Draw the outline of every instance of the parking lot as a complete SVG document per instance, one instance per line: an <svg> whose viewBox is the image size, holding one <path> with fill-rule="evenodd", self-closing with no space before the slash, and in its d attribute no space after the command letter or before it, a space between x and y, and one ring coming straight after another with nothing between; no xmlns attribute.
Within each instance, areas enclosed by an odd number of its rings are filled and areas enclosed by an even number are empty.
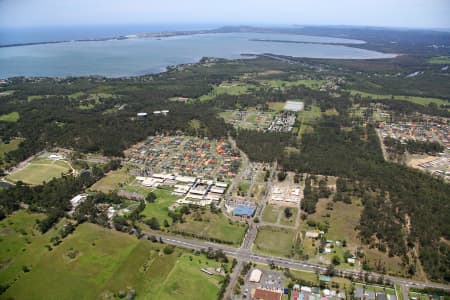
<svg viewBox="0 0 450 300"><path fill-rule="evenodd" d="M279 271L268 270L264 269L258 269L263 273L259 282L250 282L250 277L252 272L255 268L250 269L250 270L245 278L245 282L242 288L242 292L241 297L251 299L251 293L252 289L260 288L268 290L281 291L284 289L285 282L285 278L283 273Z"/></svg>

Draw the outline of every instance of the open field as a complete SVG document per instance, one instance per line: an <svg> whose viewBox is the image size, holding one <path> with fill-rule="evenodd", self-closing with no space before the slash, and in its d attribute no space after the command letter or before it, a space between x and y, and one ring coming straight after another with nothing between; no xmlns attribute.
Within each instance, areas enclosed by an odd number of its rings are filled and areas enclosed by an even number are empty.
<svg viewBox="0 0 450 300"><path fill-rule="evenodd" d="M105 99L117 97L118 96L110 93L100 92L86 93L80 91L67 95L68 99L79 102L78 108L82 110L90 109L95 107L96 105L101 103L101 101ZM27 96L28 103L34 100L39 100L44 99L48 97L57 96L55 95L31 95Z"/></svg>
<svg viewBox="0 0 450 300"><path fill-rule="evenodd" d="M61 174L70 171L70 167L67 162L63 161L56 161L45 159L35 159L28 164L25 168L7 176L7 179L14 182L22 181L22 182L34 185L38 185L51 180L51 179L61 177Z"/></svg>
<svg viewBox="0 0 450 300"><path fill-rule="evenodd" d="M313 104L309 110L303 110L298 113L298 119L300 122L300 128L298 131L298 135L299 139L304 133L311 133L313 130L313 125L316 121L320 119L322 115L335 115L338 113L334 110L328 110L324 112L321 111L319 107Z"/></svg>
<svg viewBox="0 0 450 300"><path fill-rule="evenodd" d="M247 194L249 191L249 187L250 189L251 183L249 181L245 180L243 181L241 181L238 187L238 190L242 193Z"/></svg>
<svg viewBox="0 0 450 300"><path fill-rule="evenodd" d="M5 154L18 148L18 147L22 140L18 139L13 139L7 144L0 140L0 159L3 159L5 155Z"/></svg>
<svg viewBox="0 0 450 300"><path fill-rule="evenodd" d="M397 276L405 276L405 269L402 263L402 259L399 256L389 257L387 253L385 253L373 248L371 249L367 246L363 246L363 250L369 262L369 264L373 269L380 260L384 266L385 264L387 274Z"/></svg>
<svg viewBox="0 0 450 300"><path fill-rule="evenodd" d="M236 245L240 244L246 232L246 226L238 223L234 223L225 217L222 213L214 214L207 209L203 211L200 209L199 211L190 213L189 215L185 216L186 221L183 223L178 223L172 226L171 230L181 231L190 234L194 234L208 239L213 238Z"/></svg>
<svg viewBox="0 0 450 300"><path fill-rule="evenodd" d="M292 215L291 217L287 218L286 217L284 211L285 207L281 207L281 211L280 213L281 215L280 224L285 225L291 226L295 226L298 213L298 208L292 207L288 207L291 209Z"/></svg>
<svg viewBox="0 0 450 300"><path fill-rule="evenodd" d="M282 111L284 109L285 103L286 102L268 102L269 109L276 111Z"/></svg>
<svg viewBox="0 0 450 300"><path fill-rule="evenodd" d="M216 297L223 276L204 274L200 269L204 267L219 267L220 263L208 259L203 255L196 256L184 250L176 249L173 254L164 255L159 251L164 245L143 240L138 240L133 236L86 223L79 225L75 232L64 239L62 243L49 251L44 246L55 233L53 229L43 236L37 232L31 234L35 219L43 216L20 211L0 222L1 243L12 247L1 247L0 251L2 260L9 256L8 264L0 269L0 282L13 284L1 297L19 299L105 299L108 295L115 300L119 291L127 292L133 289L136 293L136 299L179 299L180 294L185 299L211 299ZM25 243L19 241L25 237L16 230L24 229L30 242L23 251L19 251ZM31 270L25 273L21 270L25 264ZM4 256L8 248L10 254Z"/></svg>
<svg viewBox="0 0 450 300"><path fill-rule="evenodd" d="M19 120L20 116L18 112L11 112L11 113L0 115L0 123L1 121L6 122L17 122Z"/></svg>
<svg viewBox="0 0 450 300"><path fill-rule="evenodd" d="M13 94L15 91L13 90L8 90L0 92L0 97L4 96L8 96Z"/></svg>
<svg viewBox="0 0 450 300"><path fill-rule="evenodd" d="M450 56L435 56L437 57L433 57L428 61L432 64L450 64Z"/></svg>
<svg viewBox="0 0 450 300"><path fill-rule="evenodd" d="M27 101L30 102L34 100L38 100L43 99L49 96L52 96L50 95L31 95L27 96Z"/></svg>
<svg viewBox="0 0 450 300"><path fill-rule="evenodd" d="M278 218L280 218L280 224L283 225L291 226L295 226L297 216L298 212L298 208L292 207L288 207L290 208L292 212L292 216L290 218L286 218L284 211L286 207L273 205L267 205L263 213L262 220L263 222L272 223L277 223Z"/></svg>
<svg viewBox="0 0 450 300"><path fill-rule="evenodd" d="M319 277L316 273L311 271L307 271L293 270L291 268L290 272L294 279L301 280L310 282L314 285L317 286L320 284ZM346 289L349 293L351 290L352 286L352 282L348 279L340 277L332 277L330 282L338 284L341 289Z"/></svg>
<svg viewBox="0 0 450 300"><path fill-rule="evenodd" d="M65 239L61 245L44 254L38 262L31 267L31 272L24 275L6 292L6 296L13 296L18 299L42 299L44 295L48 299L93 299L98 297L102 287L122 263L127 259L131 252L139 242L132 236L116 232L91 224L86 223L79 226L76 231ZM68 256L70 252L77 253L73 260Z"/></svg>
<svg viewBox="0 0 450 300"><path fill-rule="evenodd" d="M263 212L262 221L265 222L272 223L276 223L280 212L278 207L273 205L267 205L264 210Z"/></svg>
<svg viewBox="0 0 450 300"><path fill-rule="evenodd" d="M213 90L208 94L200 97L199 98L200 101L208 101L221 94L238 95L246 94L250 92L250 88L251 89L256 87L252 85L243 84L239 83L223 83L218 86L214 86Z"/></svg>
<svg viewBox="0 0 450 300"><path fill-rule="evenodd" d="M321 85L326 82L323 80L301 80L291 81L275 80L272 80L268 81L264 81L263 83L270 85L272 87L280 87L278 88L297 86L302 85L307 87L311 89L320 89Z"/></svg>
<svg viewBox="0 0 450 300"><path fill-rule="evenodd" d="M317 223L325 224L325 222L329 222L329 228L325 236L327 240L338 241L346 240L348 247L334 247L332 253L327 255L327 259L331 259L335 255L340 256L343 262L343 253L348 249L353 254L357 247L362 246L358 236L358 232L355 228L359 223L360 216L363 208L359 199L353 198L351 204L347 204L343 202L334 202L328 199L321 199L316 206L316 213L310 215L308 219L315 221ZM364 252L369 261L369 263L373 268L380 261L386 266L386 270L391 274L402 275L401 259L398 257L390 257L386 254L375 249L371 249L367 246L363 246ZM311 239L305 239L303 243L304 252L313 256L319 243L315 243L315 248L312 244ZM302 225L302 230L311 230L305 222ZM346 263L342 263L339 267L346 268L352 267ZM327 210L328 203L333 203L333 210Z"/></svg>
<svg viewBox="0 0 450 300"><path fill-rule="evenodd" d="M261 200L264 194L266 189L266 185L263 183L258 183L254 185L252 190L251 193L254 197L255 200Z"/></svg>
<svg viewBox="0 0 450 300"><path fill-rule="evenodd" d="M45 217L43 214L29 213L21 209L0 222L0 284L11 284L16 278L19 280L23 277L29 274L23 272L22 267L27 266L33 268L40 261L42 256L46 255L48 251L45 245L50 244L49 239L56 235L61 222L45 234L41 234L36 227L36 220L40 220Z"/></svg>
<svg viewBox="0 0 450 300"><path fill-rule="evenodd" d="M103 295L110 293L118 293L119 290L126 291L132 288L137 291L137 299L178 299L180 295L187 299L213 299L217 294L222 277L218 275L208 276L200 270L207 266L216 268L221 265L215 261L206 259L204 255L197 256L189 254L185 251L178 249L171 255L162 255L155 250L163 247L157 244L152 244L148 242L140 242L133 250L125 261L108 281L103 290Z"/></svg>
<svg viewBox="0 0 450 300"><path fill-rule="evenodd" d="M303 254L308 255L310 258L315 257L318 253L318 242L308 238L304 238L302 242L302 246Z"/></svg>
<svg viewBox="0 0 450 300"><path fill-rule="evenodd" d="M171 194L171 190L159 189L154 189L153 192L157 198L154 203L147 203L147 204L142 214L146 218L150 218L155 217L162 227L164 220L167 220L171 225L172 220L168 216L169 211L168 207L175 203L175 202L179 197Z"/></svg>
<svg viewBox="0 0 450 300"><path fill-rule="evenodd" d="M384 99L403 100L422 105L427 105L431 103L434 103L439 106L440 105L448 105L450 102L447 101L442 99L427 97L412 96L394 95L388 95L376 94L354 90L350 90L350 94L353 95L359 94L363 97L369 97L373 99Z"/></svg>
<svg viewBox="0 0 450 300"><path fill-rule="evenodd" d="M395 294L397 295L398 299L399 300L404 300L402 288L402 286L398 285L396 285L394 286L395 290Z"/></svg>
<svg viewBox="0 0 450 300"><path fill-rule="evenodd" d="M263 130L267 129L270 125L276 114L274 111L262 111L252 107L245 110L230 110L222 112L218 115L223 118L225 122L231 124L236 127L247 129ZM282 109L277 110L283 110Z"/></svg>
<svg viewBox="0 0 450 300"><path fill-rule="evenodd" d="M217 296L222 278L221 276L217 275L210 276L202 272L200 269L206 266L216 268L220 266L216 261L206 259L204 256L194 256L186 253L179 257L162 284L154 295L155 295L155 299L180 299L180 297L184 299L190 299L194 300L199 299L215 299Z"/></svg>
<svg viewBox="0 0 450 300"><path fill-rule="evenodd" d="M331 240L333 245L331 249L331 253L324 256L330 261L336 254L341 260L340 268L352 268L352 266L344 262L344 252L348 250L353 254L361 244L361 243L358 237L358 233L355 228L359 223L360 217L362 210L362 206L359 199L354 199L352 204L347 204L343 202L334 202L329 199L320 199L316 206L316 212L308 216L308 220L311 220L320 225L329 224L328 232L325 235L326 240ZM319 247L320 243L309 238L305 238L302 244L304 253L314 258L319 252ZM310 231L314 228L309 227L306 222L302 222L301 224L302 231ZM335 241L343 241L345 240L347 244L346 248L340 245L334 244ZM326 206L332 204L332 210L328 210Z"/></svg>
<svg viewBox="0 0 450 300"><path fill-rule="evenodd" d="M305 271L295 270L291 269L290 272L296 280L297 279L306 281L311 282L317 285L319 284L319 279L318 275L314 272L310 271L312 272Z"/></svg>
<svg viewBox="0 0 450 300"><path fill-rule="evenodd" d="M341 289L345 289L347 293L351 293L353 287L352 286L352 281L346 278L340 277L335 277L337 276L331 278L331 280L332 283L338 284Z"/></svg>
<svg viewBox="0 0 450 300"><path fill-rule="evenodd" d="M268 226L259 227L258 232L253 249L258 252L271 255L288 257L291 255L291 251L294 245L297 233L293 230Z"/></svg>
<svg viewBox="0 0 450 300"><path fill-rule="evenodd" d="M69 95L70 100L71 99L75 99L80 101L78 108L82 110L93 109L96 105L101 104L102 100L116 97L115 95L107 93L93 93L87 94L80 92Z"/></svg>
<svg viewBox="0 0 450 300"><path fill-rule="evenodd" d="M355 228L359 223L361 213L363 208L359 199L354 199L352 204L347 204L343 202L333 202L332 200L322 199L316 204L316 213L312 214L308 218L317 222L324 223L328 221L330 225L329 229L326 235L327 239L336 240L346 240L350 247L356 247L360 245L360 242ZM327 210L327 203L333 203L333 210ZM325 216L330 213L330 218ZM303 224L307 227L306 223Z"/></svg>
<svg viewBox="0 0 450 300"><path fill-rule="evenodd" d="M142 194L142 195L147 196L150 192L155 190L155 188L148 187L144 186L139 182L137 180L133 180L125 186L123 188L124 191L130 192Z"/></svg>
<svg viewBox="0 0 450 300"><path fill-rule="evenodd" d="M10 264L13 256L24 251L22 249L26 248L36 238L32 233L37 233L34 228L37 220L41 219L45 216L41 214L29 214L24 211L18 211L6 219L2 220L0 223L0 265L0 269Z"/></svg>
<svg viewBox="0 0 450 300"><path fill-rule="evenodd" d="M107 193L118 189L121 185L126 183L132 179L132 176L128 174L127 169L125 168L121 168L121 169L109 172L107 175L93 185L90 189L96 191Z"/></svg>

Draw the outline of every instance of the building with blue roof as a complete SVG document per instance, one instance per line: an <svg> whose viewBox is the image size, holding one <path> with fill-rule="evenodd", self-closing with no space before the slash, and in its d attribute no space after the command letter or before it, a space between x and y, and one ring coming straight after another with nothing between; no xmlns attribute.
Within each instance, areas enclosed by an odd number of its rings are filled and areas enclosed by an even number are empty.
<svg viewBox="0 0 450 300"><path fill-rule="evenodd" d="M240 205L233 210L233 215L238 216L248 217L252 217L254 214L256 210L256 207L252 206Z"/></svg>

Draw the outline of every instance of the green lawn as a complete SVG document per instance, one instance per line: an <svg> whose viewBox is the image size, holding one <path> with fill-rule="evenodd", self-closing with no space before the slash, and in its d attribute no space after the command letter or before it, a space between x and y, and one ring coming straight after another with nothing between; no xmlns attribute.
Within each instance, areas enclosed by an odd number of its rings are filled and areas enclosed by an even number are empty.
<svg viewBox="0 0 450 300"><path fill-rule="evenodd" d="M0 97L4 96L8 96L13 94L15 91L13 90L8 90L0 92Z"/></svg>
<svg viewBox="0 0 450 300"><path fill-rule="evenodd" d="M47 96L51 96L49 95L31 95L27 96L27 101L30 102L34 100L38 100L46 98Z"/></svg>
<svg viewBox="0 0 450 300"><path fill-rule="evenodd" d="M318 250L319 242L315 241L312 239L308 238L304 238L302 243L303 253L309 256L309 257L313 257L317 255L318 254Z"/></svg>
<svg viewBox="0 0 450 300"><path fill-rule="evenodd" d="M199 98L200 101L208 101L212 99L218 95L225 94L234 95L238 95L245 94L249 93L250 89L256 87L252 85L251 85L236 83L231 84L225 83L223 83L218 86L214 86L213 90L208 94L204 95Z"/></svg>
<svg viewBox="0 0 450 300"><path fill-rule="evenodd" d="M348 244L354 246L354 247L359 246L360 242L355 228L359 223L363 207L358 199L355 199L353 204L347 204L343 202L337 202L335 203L331 200L325 199L321 199L316 206L316 213L310 215L308 218L318 222L324 223L328 221L330 225L326 237L327 239L336 240L346 240ZM333 210L327 210L327 203L333 203ZM330 214L330 217L326 217L326 214Z"/></svg>
<svg viewBox="0 0 450 300"><path fill-rule="evenodd" d="M68 97L70 99L76 99L86 95L86 93L82 92L74 92L76 93L69 94Z"/></svg>
<svg viewBox="0 0 450 300"><path fill-rule="evenodd" d="M231 111L225 111L227 112L223 112L219 113L219 116L223 118L225 121L229 121L233 120L234 116L234 113Z"/></svg>
<svg viewBox="0 0 450 300"><path fill-rule="evenodd" d="M179 197L171 194L171 190L160 189L156 189L152 192L157 196L157 198L154 203L147 203L147 204L142 214L145 218L149 218L156 217L162 227L164 220L167 220L171 225L171 218L168 217L168 213L169 211L168 207L175 203Z"/></svg>
<svg viewBox="0 0 450 300"><path fill-rule="evenodd" d="M362 245L358 236L358 232L355 228L358 226L363 207L359 199L354 199L352 204L348 204L341 202L334 203L332 200L325 199L321 199L316 206L316 212L308 216L309 219L325 224L325 222L329 222L329 229L324 238L335 241L345 239L347 242L347 248L337 247L333 249L342 260L344 251L348 249L353 251ZM363 246L364 253L369 260L369 263L373 268L380 259L385 264L388 273L395 275L404 275L404 268L401 267L401 259L398 257L390 257L386 254L376 249L371 249L367 246ZM311 239L305 239L303 243L304 252L312 256L317 251L318 243L313 247ZM301 226L304 231L311 230L304 221ZM327 210L327 203L333 203L333 210ZM348 264L344 263L339 266L342 268L350 268ZM331 259L334 254L326 256Z"/></svg>
<svg viewBox="0 0 450 300"><path fill-rule="evenodd" d="M189 122L190 123L189 126L193 129L197 131L198 130L201 128L201 124L200 120L196 119L194 119Z"/></svg>
<svg viewBox="0 0 450 300"><path fill-rule="evenodd" d="M281 210L282 210L281 214L282 216L279 224L291 226L295 226L298 213L298 208L292 207L290 207L292 214L292 215L290 218L286 218L284 211L285 207L282 207Z"/></svg>
<svg viewBox="0 0 450 300"><path fill-rule="evenodd" d="M297 233L293 230L287 229L268 226L263 226L258 229L258 233L255 242L254 246L254 250L261 253L278 256L287 257L291 256L291 251L294 245Z"/></svg>
<svg viewBox="0 0 450 300"><path fill-rule="evenodd" d="M434 103L438 105L438 106L443 104L447 106L450 102L447 101L442 99L427 97L414 96L394 95L387 95L377 94L359 91L357 90L350 90L351 95L354 95L359 94L363 97L369 97L373 99L389 99L393 98L393 100L403 100L422 105L427 105L430 103Z"/></svg>
<svg viewBox="0 0 450 300"><path fill-rule="evenodd" d="M122 185L126 184L128 182L132 179L132 176L128 174L128 172L126 168L121 168L121 169L109 172L108 174L93 185L90 189L96 191L98 191L106 193L116 190Z"/></svg>
<svg viewBox="0 0 450 300"><path fill-rule="evenodd" d="M297 117L300 122L300 128L298 131L298 137L301 138L301 136L305 133L309 133L313 131L313 126L315 122L321 118L323 114L330 115L334 115L338 113L334 110L329 110L325 112L322 112L318 106L313 104L309 110L304 110L299 112Z"/></svg>
<svg viewBox="0 0 450 300"><path fill-rule="evenodd" d="M370 266L375 269L378 262L381 261L386 267L387 274L397 276L406 276L406 271L403 265L402 259L397 256L391 257L386 253L384 253L374 248L369 248L367 245L362 248L369 262Z"/></svg>
<svg viewBox="0 0 450 300"><path fill-rule="evenodd" d="M255 184L251 193L254 197L253 199L257 200L261 200L265 192L266 186L266 185L262 183L257 183L259 184Z"/></svg>
<svg viewBox="0 0 450 300"><path fill-rule="evenodd" d="M181 294L186 299L214 299L219 290L222 277L218 275L211 276L201 272L201 268L210 266L215 268L220 265L214 260L208 260L204 255L196 256L189 251L177 248L173 254L164 255L159 250L166 245L137 239L133 236L87 223L80 224L75 232L64 239L61 244L50 251L45 247L51 237L56 235L56 228L43 235L34 229L36 219L40 219L44 216L40 214L30 214L24 211L19 211L0 222L0 256L1 260L0 279L1 284L11 283L10 288L2 295L2 299L12 298L17 299L98 299L132 289L136 291L137 299L179 299ZM32 271L24 273L21 266L26 266ZM75 253L74 257L69 257L69 253Z"/></svg>
<svg viewBox="0 0 450 300"><path fill-rule="evenodd" d="M135 237L103 228L92 224L84 223L74 233L66 238L62 244L50 252L44 254L38 262L32 266L32 271L24 275L6 292L6 296L13 296L17 299L96 299L102 287L128 257L139 241ZM70 251L78 251L78 255L73 259L67 256Z"/></svg>
<svg viewBox="0 0 450 300"><path fill-rule="evenodd" d="M13 122L11 123L17 122L20 118L20 116L18 112L11 112L11 113L0 115L0 121L7 122Z"/></svg>
<svg viewBox="0 0 450 300"><path fill-rule="evenodd" d="M270 102L268 103L269 109L276 111L282 111L284 109L285 103L286 102Z"/></svg>
<svg viewBox="0 0 450 300"><path fill-rule="evenodd" d="M10 284L16 279L21 279L29 274L22 271L22 266L26 266L33 268L40 262L41 258L49 252L45 246L46 244L50 244L49 239L57 234L57 230L54 228L42 235L36 227L36 221L45 218L43 214L31 213L21 210L9 216L0 222L0 284ZM15 298L18 299L23 299L27 297ZM60 224L55 227L61 226Z"/></svg>
<svg viewBox="0 0 450 300"><path fill-rule="evenodd" d="M2 220L0 223L0 265L4 266L8 264L11 259L17 254L23 252L22 250L28 246L28 243L35 239L35 235L37 232L34 227L37 219L41 219L45 216L41 214L29 214L24 211L18 211L6 219Z"/></svg>
<svg viewBox="0 0 450 300"><path fill-rule="evenodd" d="M44 159L35 159L30 163L23 169L9 175L7 179L14 182L21 181L28 184L37 185L50 181L51 179L61 177L61 173L67 173L70 169L69 165L63 161L55 161Z"/></svg>
<svg viewBox="0 0 450 300"><path fill-rule="evenodd" d="M136 181L131 181L131 183L127 184L123 189L129 192L133 192L141 194L147 196L149 192L153 191L156 189L149 187L142 186L140 182Z"/></svg>
<svg viewBox="0 0 450 300"><path fill-rule="evenodd" d="M435 56L437 57L433 57L428 61L432 64L450 64L450 56Z"/></svg>
<svg viewBox="0 0 450 300"><path fill-rule="evenodd" d="M396 295L398 300L404 300L402 288L400 285L396 285L394 286L395 288L395 295Z"/></svg>
<svg viewBox="0 0 450 300"><path fill-rule="evenodd" d="M240 192L241 190L241 192L246 194L247 192L248 194L251 184L249 181L243 181L239 183L239 187L238 188Z"/></svg>
<svg viewBox="0 0 450 300"><path fill-rule="evenodd" d="M358 232L355 228L359 225L360 216L362 211L362 205L358 199L354 199L352 204L348 204L341 202L334 202L328 199L320 199L316 206L316 212L308 216L308 220L312 220L318 223L324 224L329 223L329 229L325 236L326 240L340 241L345 240L347 243L347 247L338 246L334 247L332 253L326 256L330 261L335 254L340 257L342 262L339 268L350 268L351 266L344 261L343 257L345 251L349 249L353 252L361 245L360 241L358 237ZM309 238L305 238L302 244L304 253L312 257L316 256L320 243ZM301 222L302 231L306 231L317 230L317 228L310 228L306 222ZM327 205L331 203L333 210L327 210Z"/></svg>
<svg viewBox="0 0 450 300"><path fill-rule="evenodd" d="M262 221L265 222L272 223L276 223L278 216L280 212L280 208L276 206L271 205L267 205L264 210L263 212Z"/></svg>
<svg viewBox="0 0 450 300"><path fill-rule="evenodd" d="M127 260L122 264L104 286L103 295L110 293L114 294L120 291L125 291L132 289L137 291L137 299L178 299L182 294L184 299L214 299L217 294L220 287L221 276L216 275L210 276L202 272L201 268L209 266L212 267L220 267L219 263L213 260L208 260L204 255L196 256L188 253L184 250L178 249L171 255L161 255L154 249L157 247L162 249L162 245L145 242L140 242L128 256Z"/></svg>
<svg viewBox="0 0 450 300"><path fill-rule="evenodd" d="M295 279L304 280L310 282L311 282L317 285L319 284L319 280L318 275L314 272L303 271L297 270L292 270L291 268L290 272L293 276Z"/></svg>
<svg viewBox="0 0 450 300"><path fill-rule="evenodd" d="M216 299L219 290L222 277L218 275L209 276L201 271L201 268L208 266L213 267L219 267L218 263L212 260L208 260L202 256L196 256L185 254L183 254L176 262L173 267L156 293L154 293L154 299L168 300L171 299L190 299L194 300L199 299Z"/></svg>
<svg viewBox="0 0 450 300"><path fill-rule="evenodd" d="M312 89L320 89L321 85L326 81L322 80L301 80L291 81L275 80L271 80L269 81L265 81L263 82L268 84L272 87L281 87L279 88L285 87L289 87L302 85Z"/></svg>
<svg viewBox="0 0 450 300"><path fill-rule="evenodd" d="M255 113L251 113L247 116L246 121L246 122L251 123L256 123L256 118L259 116Z"/></svg>
<svg viewBox="0 0 450 300"><path fill-rule="evenodd" d="M215 214L211 213L208 208L201 212L193 212L189 215L185 216L186 222L184 223L177 223L170 228L172 229L201 236L207 239L212 238L231 243L234 245L240 245L245 234L247 227L241 224L231 221L222 214L221 213ZM194 219L199 219L196 217L200 217L201 221Z"/></svg>
<svg viewBox="0 0 450 300"><path fill-rule="evenodd" d="M13 139L7 144L0 140L0 159L3 159L5 154L18 148L18 147L22 140L18 139Z"/></svg>

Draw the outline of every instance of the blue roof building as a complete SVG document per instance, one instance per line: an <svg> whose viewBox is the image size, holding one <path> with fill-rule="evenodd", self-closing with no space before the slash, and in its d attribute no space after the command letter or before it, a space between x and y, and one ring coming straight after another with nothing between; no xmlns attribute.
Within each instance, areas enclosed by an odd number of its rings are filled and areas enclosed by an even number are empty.
<svg viewBox="0 0 450 300"><path fill-rule="evenodd" d="M233 214L236 216L242 216L251 217L254 215L256 208L257 207L251 206L239 205L241 206L237 206L233 211Z"/></svg>

